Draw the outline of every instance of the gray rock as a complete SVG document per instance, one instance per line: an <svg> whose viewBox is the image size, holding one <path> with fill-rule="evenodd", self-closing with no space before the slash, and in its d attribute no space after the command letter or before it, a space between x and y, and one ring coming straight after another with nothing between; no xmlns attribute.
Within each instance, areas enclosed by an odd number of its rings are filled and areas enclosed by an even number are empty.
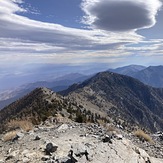
<svg viewBox="0 0 163 163"><path fill-rule="evenodd" d="M123 138L124 137L120 134L116 134L116 136L115 136L118 140L122 140Z"/></svg>
<svg viewBox="0 0 163 163"><path fill-rule="evenodd" d="M71 158L67 156L66 157L60 158L55 161L58 163L76 163L74 162L73 162Z"/></svg>
<svg viewBox="0 0 163 163"><path fill-rule="evenodd" d="M6 161L7 161L14 158L14 156L10 155L8 155L5 160Z"/></svg>
<svg viewBox="0 0 163 163"><path fill-rule="evenodd" d="M50 157L48 156L44 156L40 159L43 161L47 161L50 160Z"/></svg>
<svg viewBox="0 0 163 163"><path fill-rule="evenodd" d="M19 135L19 139L22 139L24 137L24 133L22 132L18 132L17 135L18 137Z"/></svg>
<svg viewBox="0 0 163 163"><path fill-rule="evenodd" d="M148 143L139 143L142 147L136 147L131 140L127 140L132 136L125 132L121 131L123 138L120 134L120 140L116 137L117 133L113 136L109 132L104 130L103 136L101 136L101 128L96 125L74 123L70 124L60 125L60 130L65 132L58 132L58 125L54 127L49 129L49 125L47 130L47 126L42 126L42 129L38 129L38 131L33 134L24 134L20 140L15 142L6 142L0 141L0 163L21 163L25 162L34 163L54 163L76 163L74 162L83 163L89 162L94 163L101 163L105 162L110 163L149 163L150 160L153 163L162 163L163 159L156 158L157 157L163 157L161 154L161 150L163 153L163 149L159 142L157 141L155 145L151 145ZM34 141L35 136L39 135L41 141ZM153 151L155 158L152 158L146 153L152 153ZM133 140L141 142L133 136ZM156 141L160 139L156 136ZM93 133L89 134L91 129ZM142 149L143 146L147 151ZM97 136L91 136L95 134ZM113 143L108 143L111 141Z"/></svg>
<svg viewBox="0 0 163 163"><path fill-rule="evenodd" d="M111 137L112 136L107 135L101 140L105 143L107 143L107 142L111 144L112 144Z"/></svg>
<svg viewBox="0 0 163 163"><path fill-rule="evenodd" d="M19 136L17 134L12 140L12 142L14 142L18 140L19 138Z"/></svg>
<svg viewBox="0 0 163 163"><path fill-rule="evenodd" d="M36 136L34 140L39 140L42 139L38 136Z"/></svg>
<svg viewBox="0 0 163 163"><path fill-rule="evenodd" d="M59 126L57 130L60 132L61 131L67 130L69 127L67 124L61 124L63 125Z"/></svg>
<svg viewBox="0 0 163 163"><path fill-rule="evenodd" d="M1 158L0 156L0 163L4 163L4 158Z"/></svg>
<svg viewBox="0 0 163 163"><path fill-rule="evenodd" d="M23 163L30 163L31 161L29 158L25 157L22 159Z"/></svg>
<svg viewBox="0 0 163 163"><path fill-rule="evenodd" d="M57 150L58 146L51 144L53 143L49 143L45 146L47 147L45 149L46 155L51 155L51 153L55 152Z"/></svg>

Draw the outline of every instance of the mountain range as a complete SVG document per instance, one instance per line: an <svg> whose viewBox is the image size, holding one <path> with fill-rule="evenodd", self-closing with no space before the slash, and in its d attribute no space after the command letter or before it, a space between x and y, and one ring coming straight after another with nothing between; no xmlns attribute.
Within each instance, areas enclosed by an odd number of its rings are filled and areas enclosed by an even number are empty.
<svg viewBox="0 0 163 163"><path fill-rule="evenodd" d="M81 82L89 78L94 75L85 75L77 73L70 73L72 74L68 74L61 77L59 77L54 80L50 81L40 81L33 83L26 84L22 86L12 89L6 91L2 91L0 94L0 109L1 109L18 99L22 97L34 89L40 87L46 87L51 89L56 92L58 92L66 89L71 85L75 83ZM139 80L145 84L150 86L159 88L163 88L163 66L151 66L147 67L139 65L131 65L127 66L121 67L115 69L111 69L107 70L110 72L114 72L120 74L127 75Z"/></svg>
<svg viewBox="0 0 163 163"><path fill-rule="evenodd" d="M126 66L120 67L114 69L110 69L107 71L109 71L121 74L131 76L138 72L147 68L147 67L139 65L130 65Z"/></svg>
<svg viewBox="0 0 163 163"><path fill-rule="evenodd" d="M0 94L0 109L1 109L15 101L24 96L28 93L35 89L35 88L42 87L46 87L51 89L56 92L61 91L68 88L71 85L75 83L81 82L92 76L88 76L77 73L71 73L73 74L68 74L64 76L56 78L55 80L51 81L39 81L34 83L30 83L25 85L23 85L17 88L5 91L1 93Z"/></svg>
<svg viewBox="0 0 163 163"><path fill-rule="evenodd" d="M80 83L76 83L68 87L69 88L56 93L49 89L44 87L35 89L11 104L0 110L0 162L61 162L65 163L72 162L92 162L96 163L105 162L123 162L134 163L138 162L147 163L161 163L163 159L162 151L163 129L163 89L159 88L155 88L144 84L138 80L128 76L106 71L98 73Z"/></svg>
<svg viewBox="0 0 163 163"><path fill-rule="evenodd" d="M145 84L155 87L159 88L163 88L163 66L159 65L161 66L152 66L146 67L138 65L128 65L130 66L126 66L114 69L109 69L109 71L114 72L121 74L130 76L139 80Z"/></svg>
<svg viewBox="0 0 163 163"><path fill-rule="evenodd" d="M114 121L121 124L124 127L130 128L138 126L144 128L148 129L151 131L157 131L163 129L163 89L154 88L146 85L137 80L127 76L118 74L111 72L101 72L79 84L74 84L66 90L59 92L62 96L54 96L54 92L47 89L36 89L30 94L12 104L5 108L0 111L0 121L4 124L6 124L8 120L14 117L15 118L27 117L35 119L38 119L39 123L42 119L40 116L46 119L50 115L54 115L59 109L64 110L62 113L71 117L70 114L74 112L76 118L79 113L83 113L86 119L90 119L95 120L100 117L107 120ZM66 112L70 113L68 114L64 112ZM79 117L82 118L83 121L83 117ZM31 117L29 116L34 115Z"/></svg>

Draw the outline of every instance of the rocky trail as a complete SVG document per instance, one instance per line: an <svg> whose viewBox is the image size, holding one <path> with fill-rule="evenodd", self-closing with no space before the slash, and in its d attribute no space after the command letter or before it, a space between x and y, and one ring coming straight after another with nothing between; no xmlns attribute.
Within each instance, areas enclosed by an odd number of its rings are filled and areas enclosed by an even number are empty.
<svg viewBox="0 0 163 163"><path fill-rule="evenodd" d="M117 131L110 131L103 127L96 124L90 124L70 122L60 123L50 123L50 120L43 124L35 127L31 131L27 132L21 131L23 130L18 130L14 138L9 141L3 141L4 134L0 135L0 163L73 163L77 162L82 163L142 163L163 163L163 155L159 154L160 158L155 158L153 153L153 157L143 149L138 147L136 144L142 144L144 143L139 143L137 139L128 134L121 130ZM161 150L160 146L157 147ZM153 146L148 144L147 142L148 146ZM135 143L132 141L135 140ZM157 149L153 147L155 150Z"/></svg>

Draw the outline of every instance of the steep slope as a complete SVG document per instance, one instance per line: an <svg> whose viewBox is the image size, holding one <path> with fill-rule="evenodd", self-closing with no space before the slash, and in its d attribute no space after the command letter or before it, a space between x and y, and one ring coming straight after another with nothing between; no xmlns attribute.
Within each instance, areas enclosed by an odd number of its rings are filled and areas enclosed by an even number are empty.
<svg viewBox="0 0 163 163"><path fill-rule="evenodd" d="M163 66L151 66L138 72L132 75L131 76L143 82L144 83L154 87L162 88L163 86Z"/></svg>
<svg viewBox="0 0 163 163"><path fill-rule="evenodd" d="M114 119L122 119L121 122L132 124L137 124L149 129L153 131L158 130L163 130L163 89L158 89L147 86L135 79L126 76L108 72L99 73L90 79L86 81L81 84L77 84L70 87L68 90L61 92L61 94L67 96L71 99L75 100L79 103L90 108L91 109L103 111L110 117L117 117Z"/></svg>
<svg viewBox="0 0 163 163"><path fill-rule="evenodd" d="M127 65L129 66L119 67L115 69L109 69L109 71L114 72L120 74L131 76L140 71L145 69L146 67L145 66L137 65Z"/></svg>
<svg viewBox="0 0 163 163"><path fill-rule="evenodd" d="M26 120L30 121L34 124L40 124L40 123L45 121L48 117L52 116L54 117L58 115L59 114L66 118L69 118L77 122L84 122L88 121L90 122L94 122L94 120L95 114L91 112L89 111L80 104L76 103L72 103L69 99L65 98L60 95L53 92L53 91L46 88L37 88L30 93L1 110L0 111L0 132L2 132L6 130L9 122L13 120L19 121L20 120ZM107 121L106 117L105 119L99 112L97 113L96 114L96 120L103 118L103 120Z"/></svg>
<svg viewBox="0 0 163 163"><path fill-rule="evenodd" d="M53 93L53 92L47 89L43 88L39 88L33 91L29 94L25 96L21 99L13 103L7 107L6 107L0 111L0 117L1 125L0 123L1 131L2 131L5 124L9 122L10 120L15 119L29 119L35 123L37 124L38 123L48 116L48 114L54 115L56 111L60 105L57 106L56 109L52 110L50 105L50 101L47 100L55 100L55 102L56 106L59 102L60 98L54 94Z"/></svg>

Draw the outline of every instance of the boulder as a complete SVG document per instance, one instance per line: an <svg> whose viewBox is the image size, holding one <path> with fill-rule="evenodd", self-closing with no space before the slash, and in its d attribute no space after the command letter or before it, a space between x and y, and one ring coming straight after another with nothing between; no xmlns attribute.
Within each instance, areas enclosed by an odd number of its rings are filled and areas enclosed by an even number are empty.
<svg viewBox="0 0 163 163"><path fill-rule="evenodd" d="M49 143L45 146L47 147L45 149L46 155L51 155L51 153L55 152L57 150L58 146L51 144L53 143Z"/></svg>

